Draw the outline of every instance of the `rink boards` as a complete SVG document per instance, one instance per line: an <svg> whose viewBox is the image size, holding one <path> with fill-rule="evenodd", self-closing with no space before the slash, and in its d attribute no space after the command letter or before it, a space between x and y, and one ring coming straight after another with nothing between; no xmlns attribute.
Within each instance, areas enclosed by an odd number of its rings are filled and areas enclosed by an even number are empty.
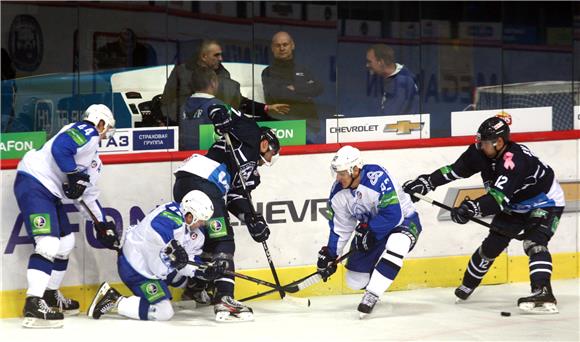
<svg viewBox="0 0 580 342"><path fill-rule="evenodd" d="M328 237L328 223L322 214L332 181L329 166L333 153L283 155L272 168L261 167L262 185L252 194L258 210L263 212L272 230L268 244L283 284L313 271L319 246L325 245ZM423 226L423 231L415 248L410 254L401 273L391 289L407 289L427 287L454 286L460 283L468 258L486 235L486 229L475 224L460 226L450 221L445 213L425 203L418 203L417 207ZM133 223L156 206L171 199L173 177L171 172L179 166L179 161L107 164L100 181L101 203L110 219L114 219L119 227ZM579 247L578 182L579 176L578 139L524 143L545 162L553 167L559 180L565 184L567 207L555 236L549 246L554 255L554 278L576 278L579 273L578 253ZM0 317L14 317L20 314L25 293L27 265L32 246L25 233L12 192L15 169L2 169L2 212L1 238L2 256L0 304ZM91 225L82 218L71 204L69 218L77 227L76 246L70 259L68 272L63 284L65 293L79 300L85 309L99 283L106 280L112 283L119 282L115 264L116 254L110 251L95 248ZM430 173L436 168L453 162L464 151L465 145L362 151L365 162L385 165L393 177L401 183L423 173ZM236 267L243 272L272 281L262 246L251 239L245 227L236 225ZM499 283L528 281L527 261L520 242L513 241L504 254L497 258L493 268L485 278L483 283ZM481 188L481 178L475 176L439 188L429 196L444 203L453 194L463 189ZM344 283L341 270L328 282L319 284L299 293L305 296L328 294L351 293ZM241 297L266 289L238 279L235 295Z"/></svg>

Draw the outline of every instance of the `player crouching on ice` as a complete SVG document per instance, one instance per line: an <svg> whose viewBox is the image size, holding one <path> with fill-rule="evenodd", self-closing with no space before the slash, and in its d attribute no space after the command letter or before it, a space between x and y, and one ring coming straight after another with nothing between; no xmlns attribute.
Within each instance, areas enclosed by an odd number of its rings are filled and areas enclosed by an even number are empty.
<svg viewBox="0 0 580 342"><path fill-rule="evenodd" d="M419 217L410 198L384 167L372 164L363 165L359 149L349 146L344 146L336 154L331 163L331 167L336 176L329 198L329 208L332 214L329 220L330 230L328 244L319 251L317 266L320 273L325 280L336 271L335 261L342 251L354 231L354 237L350 247L356 251L348 258L346 277L348 286L353 289L367 289L358 307L361 318L370 313L381 295L389 288L403 265L403 259L413 248L422 229Z"/></svg>
<svg viewBox="0 0 580 342"><path fill-rule="evenodd" d="M492 226L499 228L499 233L492 230L472 256L467 266L461 286L455 290L455 295L461 300L466 300L480 283L492 265L495 259L509 244L511 237L524 230L523 248L529 259L529 266L532 295L518 300L518 306L522 311L534 313L557 313L556 300L552 292L550 280L552 269L551 255L547 246L557 227L565 205L564 194L551 167L540 161L526 146L510 141L510 130L508 124L501 118L493 117L485 120L478 129L475 143L470 145L454 164L440 168L430 174L420 175L415 179L404 184L404 190L410 194L417 193L424 195L442 185L480 173L487 193L476 199L466 199L457 207L452 209L451 216L453 221L460 224L466 224L472 217L493 215Z"/></svg>
<svg viewBox="0 0 580 342"><path fill-rule="evenodd" d="M184 287L187 277L198 277L208 280L212 280L223 275L225 267L220 265L212 264L196 267L188 262L198 261L205 239L201 228L212 215L214 210L210 198L199 190L193 190L185 195L181 203L171 202L162 205L153 210L136 226L130 227L117 262L119 276L126 286L133 292L134 296L125 297L105 282L101 285L88 310L88 316L98 319L115 308L119 314L133 319L166 321L172 319L174 312L170 301L172 298L167 286Z"/></svg>

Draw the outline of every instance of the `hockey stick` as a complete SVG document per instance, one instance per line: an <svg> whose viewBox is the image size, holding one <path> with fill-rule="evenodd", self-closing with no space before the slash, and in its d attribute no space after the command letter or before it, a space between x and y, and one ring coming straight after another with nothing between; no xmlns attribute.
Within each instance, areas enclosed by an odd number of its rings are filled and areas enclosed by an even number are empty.
<svg viewBox="0 0 580 342"><path fill-rule="evenodd" d="M316 271L306 276L288 284L283 287L287 292L294 293L316 284L322 280L322 277L318 271ZM259 293L242 299L239 301L247 301L265 296L270 294L276 291L276 289L274 289ZM351 255L355 250L350 250L332 263L333 266L335 266Z"/></svg>
<svg viewBox="0 0 580 342"><path fill-rule="evenodd" d="M238 168L238 175L244 192L247 198L250 203L251 214L256 218L256 212L254 207L252 201L251 197L242 174L241 173L241 166L235 155L234 147L231 141L229 134L225 132L224 137L231 150L231 154L233 159L235 163ZM269 249L265 240L262 244L265 254L275 282L276 286L282 300L286 297L286 294L280 283L275 267L273 263ZM308 306L310 305L310 301L308 299Z"/></svg>
<svg viewBox="0 0 580 342"><path fill-rule="evenodd" d="M260 279L239 273L230 271L225 269L224 274L233 276L249 281L262 285L270 287L274 289L274 291L277 291L277 285ZM188 261L188 264L202 268L209 266L207 264L199 263L192 261ZM286 289L286 292L292 293L297 292L300 290L296 287L297 288L292 288Z"/></svg>
<svg viewBox="0 0 580 342"><path fill-rule="evenodd" d="M79 202L85 210L89 215L95 224L97 223L101 223L97 218L96 216L84 201L84 200L80 199ZM118 241L114 244L113 248L118 252L120 252L122 248L124 240L124 234L122 230L121 236L120 236Z"/></svg>
<svg viewBox="0 0 580 342"><path fill-rule="evenodd" d="M509 234L494 226L484 221L474 217L468 219L479 224L488 228L492 231L500 235L514 239L519 240L523 240L524 236L523 234L513 235ZM431 204L449 211L452 211L452 208L444 204L422 195L418 193L413 193L412 197L413 196Z"/></svg>

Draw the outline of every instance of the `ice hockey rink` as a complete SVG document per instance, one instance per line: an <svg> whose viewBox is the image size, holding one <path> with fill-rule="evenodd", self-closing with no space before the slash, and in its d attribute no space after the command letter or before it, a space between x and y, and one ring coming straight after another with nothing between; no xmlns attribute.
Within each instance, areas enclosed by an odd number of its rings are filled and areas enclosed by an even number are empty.
<svg viewBox="0 0 580 342"><path fill-rule="evenodd" d="M21 319L0 319L0 337L2 342L25 341L171 341L345 341L565 341L579 341L580 283L578 279L554 281L553 286L558 302L559 314L549 315L533 315L520 313L515 304L517 298L529 292L529 284L519 283L480 287L467 302L455 304L453 288L437 288L390 292L384 294L372 314L360 320L356 310L361 295L352 295L312 297L310 308L299 307L293 304L277 300L252 302L256 321L237 323L218 323L213 320L213 310L209 307L194 309L178 309L172 321L166 322L136 321L115 316L105 316L99 320L92 320L83 315L65 318L65 326L60 329L25 329L20 326ZM501 311L511 312L511 317L501 317Z"/></svg>

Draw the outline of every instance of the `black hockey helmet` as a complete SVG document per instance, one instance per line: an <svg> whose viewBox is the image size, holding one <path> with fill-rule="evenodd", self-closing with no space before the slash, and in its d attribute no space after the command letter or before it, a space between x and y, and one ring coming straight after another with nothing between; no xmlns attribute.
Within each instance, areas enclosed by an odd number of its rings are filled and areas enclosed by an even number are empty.
<svg viewBox="0 0 580 342"><path fill-rule="evenodd" d="M510 134L510 130L508 124L502 119L498 117L492 117L485 120L480 126L477 132L476 139L477 147L480 148L480 142L485 141L496 141L500 136L506 144L509 140Z"/></svg>
<svg viewBox="0 0 580 342"><path fill-rule="evenodd" d="M260 141L267 140L269 145L269 150L273 150L275 155L279 154L280 150L280 143L273 129L272 129L268 127L260 127L260 131L261 135L260 137Z"/></svg>

